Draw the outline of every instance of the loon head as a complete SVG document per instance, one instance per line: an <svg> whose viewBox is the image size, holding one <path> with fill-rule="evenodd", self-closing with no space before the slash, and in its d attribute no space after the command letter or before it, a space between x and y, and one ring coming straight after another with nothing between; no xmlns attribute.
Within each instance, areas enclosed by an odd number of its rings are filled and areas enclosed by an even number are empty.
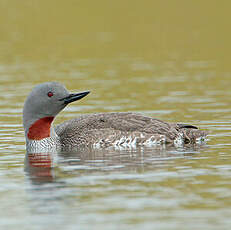
<svg viewBox="0 0 231 230"><path fill-rule="evenodd" d="M23 123L26 139L33 140L40 140L46 138L50 136L50 130L51 124L57 114L61 111L70 103L78 100L86 96L90 92L88 91L73 94L69 93L67 89L61 84L57 82L47 82L38 85L34 87L28 96L25 102L23 110Z"/></svg>

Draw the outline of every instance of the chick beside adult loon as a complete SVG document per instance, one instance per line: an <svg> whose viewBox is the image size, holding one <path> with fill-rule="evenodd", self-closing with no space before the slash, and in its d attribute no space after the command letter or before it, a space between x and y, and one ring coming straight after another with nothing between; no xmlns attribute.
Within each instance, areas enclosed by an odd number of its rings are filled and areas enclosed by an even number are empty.
<svg viewBox="0 0 231 230"><path fill-rule="evenodd" d="M176 145L183 144L194 143L199 139L204 139L208 132L200 130L196 126L174 123L168 123L160 120L134 113L127 112L123 113L118 112L110 113L100 113L80 116L74 119L68 120L54 128L53 129L52 123L57 114L65 108L70 103L79 100L87 95L89 91L74 94L70 94L66 88L62 84L55 82L45 82L34 87L26 99L23 110L23 123L27 147L27 151L34 152L48 151L52 149L77 149L82 146L102 147L115 146L150 146L158 144L171 144Z"/></svg>

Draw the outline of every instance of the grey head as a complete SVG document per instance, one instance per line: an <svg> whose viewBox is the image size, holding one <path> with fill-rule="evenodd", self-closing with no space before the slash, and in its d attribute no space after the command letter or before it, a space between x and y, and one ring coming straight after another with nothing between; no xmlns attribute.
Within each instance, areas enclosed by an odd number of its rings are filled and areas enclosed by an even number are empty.
<svg viewBox="0 0 231 230"><path fill-rule="evenodd" d="M31 92L28 96L25 102L23 110L23 122L24 130L27 131L34 122L42 118L47 117L54 117L70 103L80 99L87 95L89 91L73 94L70 94L66 88L61 84L57 82L45 82L34 87Z"/></svg>

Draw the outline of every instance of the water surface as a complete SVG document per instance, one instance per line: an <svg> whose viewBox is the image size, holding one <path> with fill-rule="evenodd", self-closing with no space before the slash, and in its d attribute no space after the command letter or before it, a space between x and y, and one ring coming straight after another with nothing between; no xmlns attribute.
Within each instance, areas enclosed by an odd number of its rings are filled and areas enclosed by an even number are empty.
<svg viewBox="0 0 231 230"><path fill-rule="evenodd" d="M180 5L171 1L167 4L161 1L134 1L130 4L123 1L101 1L97 4L90 2L69 1L65 4L54 1L39 2L22 0L24 1L0 1L0 17L3 22L0 29L2 35L0 39L0 182L0 229L19 229L134 229L230 229L231 202L230 195L231 164L230 149L231 124L230 91L231 80L230 63L230 33L227 29L229 25L229 4L214 4L209 1L185 3L183 0ZM210 132L206 145L184 148L166 148L162 146L154 148L128 148L95 150L61 154L57 165L54 169L24 170L25 143L21 117L24 100L34 85L45 81L58 81L64 83L71 92L90 90L91 94L66 108L55 120L55 125L79 115L99 112L126 111L137 112L170 122L181 122L195 125Z"/></svg>

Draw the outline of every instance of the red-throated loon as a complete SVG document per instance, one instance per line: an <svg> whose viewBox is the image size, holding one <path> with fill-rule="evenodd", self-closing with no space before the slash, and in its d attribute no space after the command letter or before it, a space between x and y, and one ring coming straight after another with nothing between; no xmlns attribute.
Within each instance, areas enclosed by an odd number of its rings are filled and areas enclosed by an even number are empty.
<svg viewBox="0 0 231 230"><path fill-rule="evenodd" d="M62 84L55 82L47 82L35 86L25 101L23 112L23 122L25 133L27 148L29 152L37 152L61 149L77 149L82 146L102 147L115 146L140 146L145 145L150 146L158 144L171 144L175 145L187 143L195 143L197 139L204 139L208 132L200 130L196 126L174 123L168 123L160 120L134 113L127 112L101 113L80 116L74 119L68 120L54 128L53 129L52 123L57 114L65 108L70 103L78 100L88 95L89 91L79 93L71 94L68 91Z"/></svg>

